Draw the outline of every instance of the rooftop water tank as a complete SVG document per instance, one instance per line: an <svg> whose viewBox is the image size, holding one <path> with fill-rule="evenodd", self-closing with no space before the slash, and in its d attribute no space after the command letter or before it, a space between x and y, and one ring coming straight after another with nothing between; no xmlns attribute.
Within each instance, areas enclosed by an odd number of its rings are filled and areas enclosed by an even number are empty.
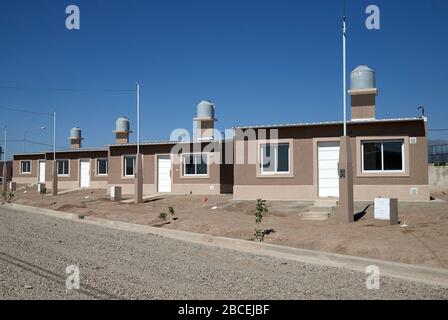
<svg viewBox="0 0 448 320"><path fill-rule="evenodd" d="M130 132L130 122L128 118L125 117L121 117L116 120L116 131L119 132Z"/></svg>
<svg viewBox="0 0 448 320"><path fill-rule="evenodd" d="M375 71L367 66L365 65L361 65L356 68L351 72L350 79L350 90L371 89L376 88L375 79Z"/></svg>
<svg viewBox="0 0 448 320"><path fill-rule="evenodd" d="M81 140L82 138L81 133L81 129L79 127L75 127L71 129L70 134L70 139L77 139Z"/></svg>
<svg viewBox="0 0 448 320"><path fill-rule="evenodd" d="M214 117L215 105L210 101L205 100L205 101L200 102L197 107L197 118L207 118L214 119Z"/></svg>

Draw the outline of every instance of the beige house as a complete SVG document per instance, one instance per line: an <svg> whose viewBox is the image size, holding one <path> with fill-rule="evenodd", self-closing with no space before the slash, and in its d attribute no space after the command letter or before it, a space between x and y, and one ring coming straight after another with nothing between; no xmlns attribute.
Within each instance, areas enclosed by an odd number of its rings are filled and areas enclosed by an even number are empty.
<svg viewBox="0 0 448 320"><path fill-rule="evenodd" d="M340 156L340 138L343 134L343 122L331 122L327 123L308 123L267 126L249 126L235 127L234 149L236 156L241 160L234 163L234 199L252 200L259 198L270 200L315 200L319 198L339 198L339 179L338 164ZM366 66L360 66L353 71L351 77L351 119L348 123L348 134L351 144L351 157L354 175L354 199L370 201L377 197L391 197L409 201L426 201L430 199L428 183L428 156L427 119L423 117L404 119L376 119L376 97L378 92L375 86L374 72Z"/></svg>

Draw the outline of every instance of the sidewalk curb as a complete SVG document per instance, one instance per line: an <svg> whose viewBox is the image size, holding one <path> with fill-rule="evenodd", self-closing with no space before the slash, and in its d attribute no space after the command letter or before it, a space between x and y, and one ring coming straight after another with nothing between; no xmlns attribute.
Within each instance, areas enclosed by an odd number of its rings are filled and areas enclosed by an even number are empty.
<svg viewBox="0 0 448 320"><path fill-rule="evenodd" d="M418 282L433 286L448 288L448 269L426 267L359 257L349 256L276 245L270 244L253 242L239 239L220 237L178 230L158 228L154 227L104 219L57 211L49 209L28 206L17 204L4 204L6 208L68 220L125 231L133 232L143 234L149 234L193 243L211 246L259 255L267 256L300 262L324 266L342 268L364 273L367 267L373 265L379 267L381 275L414 282Z"/></svg>

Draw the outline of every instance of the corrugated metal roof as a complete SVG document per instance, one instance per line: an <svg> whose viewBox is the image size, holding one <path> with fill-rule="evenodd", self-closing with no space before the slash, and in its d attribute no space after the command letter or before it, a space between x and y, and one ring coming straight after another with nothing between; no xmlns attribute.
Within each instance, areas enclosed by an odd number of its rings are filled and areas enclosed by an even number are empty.
<svg viewBox="0 0 448 320"><path fill-rule="evenodd" d="M341 125L344 123L341 121L334 121L332 122L325 122L303 123L294 123L263 125L241 126L234 126L233 129L247 129L268 128L276 128L299 127L313 126L334 125ZM381 123L398 122L421 121L426 121L426 118L398 118L396 119L377 119L367 120L347 121L348 124L364 124Z"/></svg>

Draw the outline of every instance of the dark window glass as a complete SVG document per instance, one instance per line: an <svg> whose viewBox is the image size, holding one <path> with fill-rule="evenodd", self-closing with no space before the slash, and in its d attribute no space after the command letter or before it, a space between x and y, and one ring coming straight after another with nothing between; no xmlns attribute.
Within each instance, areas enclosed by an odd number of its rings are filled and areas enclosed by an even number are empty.
<svg viewBox="0 0 448 320"><path fill-rule="evenodd" d="M277 166L277 172L289 172L289 144L280 144L279 146L278 144L277 161L278 165Z"/></svg>
<svg viewBox="0 0 448 320"><path fill-rule="evenodd" d="M204 155L200 154L202 155L197 155L195 161L196 159L196 164L197 174L200 175L205 175L207 174L207 170L206 155Z"/></svg>
<svg viewBox="0 0 448 320"><path fill-rule="evenodd" d="M99 175L103 175L108 174L108 160L106 159L99 159L98 162L98 173Z"/></svg>
<svg viewBox="0 0 448 320"><path fill-rule="evenodd" d="M58 174L61 175L68 175L69 173L69 161L67 160L58 160L57 163Z"/></svg>
<svg viewBox="0 0 448 320"><path fill-rule="evenodd" d="M394 142L383 142L384 169L386 171L399 171L403 170L402 146L402 142L396 141Z"/></svg>
<svg viewBox="0 0 448 320"><path fill-rule="evenodd" d="M189 155L184 157L185 165L185 174L188 175L194 175L195 173L195 166L194 159L193 155Z"/></svg>
<svg viewBox="0 0 448 320"><path fill-rule="evenodd" d="M135 157L126 157L124 158L125 162L125 176L133 176L134 174Z"/></svg>
<svg viewBox="0 0 448 320"><path fill-rule="evenodd" d="M381 142L369 142L367 143L363 143L364 155L364 170L367 171L381 171L382 169L381 146Z"/></svg>
<svg viewBox="0 0 448 320"><path fill-rule="evenodd" d="M262 151L262 164L263 172L275 172L275 158L274 160L275 152L273 146L269 144L265 144L267 145L262 145L261 149Z"/></svg>

